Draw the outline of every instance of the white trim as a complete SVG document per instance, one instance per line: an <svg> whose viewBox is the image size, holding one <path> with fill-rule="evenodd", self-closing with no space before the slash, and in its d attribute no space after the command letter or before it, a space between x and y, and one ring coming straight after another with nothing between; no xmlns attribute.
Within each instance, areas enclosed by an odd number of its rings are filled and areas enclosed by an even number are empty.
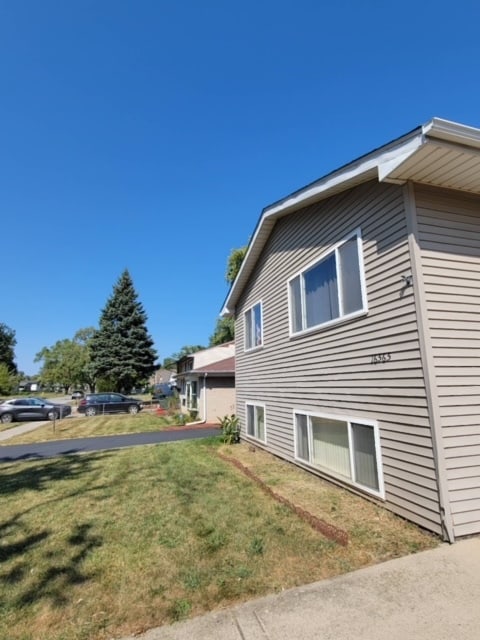
<svg viewBox="0 0 480 640"><path fill-rule="evenodd" d="M431 138L446 140L459 144L463 144L472 147L480 147L480 129L459 123L435 117L422 127L423 134Z"/></svg>
<svg viewBox="0 0 480 640"><path fill-rule="evenodd" d="M312 199L316 199L325 192L333 191L336 186L341 187L341 192L347 188L347 183L351 182L362 183L365 179L363 174L371 174L378 178L378 167L396 160L400 156L412 155L424 142L423 135L417 132L413 138L400 140L392 147L388 145L363 157L328 175L289 196L283 200L268 207L264 211L264 216L268 217L304 206L304 202Z"/></svg>
<svg viewBox="0 0 480 640"><path fill-rule="evenodd" d="M267 443L267 421L266 417L267 415L266 408L266 404L261 402L245 400L245 434L247 439L251 440L265 444ZM259 407L263 408L264 428L264 440L248 433L248 413L247 406L251 406L255 408ZM256 416L256 410L255 413L255 418Z"/></svg>
<svg viewBox="0 0 480 640"><path fill-rule="evenodd" d="M411 157L425 145L443 140L470 150L480 148L480 129L438 118L433 119L405 135L387 144L332 172L309 185L268 206L263 210L254 232L238 274L224 302L222 315L233 314L240 295L246 284L278 217L288 214L311 203L316 202L370 180L399 183L394 173L396 168ZM408 178L415 181L414 171ZM342 129L341 133L347 135L348 131Z"/></svg>
<svg viewBox="0 0 480 640"><path fill-rule="evenodd" d="M422 268L422 260L419 237L415 191L412 183L408 183L404 188L404 199L408 236L408 244L411 264L414 300L418 330L418 335L426 394L435 464L435 474L437 479L440 516L445 538L452 544L455 540L454 526L449 496L444 444L442 433L442 420L436 379L431 336L428 327L428 310L426 300L426 291Z"/></svg>
<svg viewBox="0 0 480 640"><path fill-rule="evenodd" d="M313 260L292 276L287 281L288 318L289 328L289 337L294 338L331 327L348 321L368 313L368 304L365 271L363 255L363 247L361 227L357 227L335 244L323 250L315 260ZM300 277L302 283L302 276L308 271L313 268L331 255L335 253L335 264L337 269L338 293L339 313L343 312L343 303L341 281L342 275L338 267L339 262L338 249L356 235L357 243L357 249L361 296L362 300L362 308L347 314L342 314L338 317L306 328L305 303L305 298L302 287L301 294L301 301L302 329L297 331L293 331L293 321L294 309L291 290L291 284L293 280Z"/></svg>
<svg viewBox="0 0 480 640"><path fill-rule="evenodd" d="M319 410L304 409L297 407L292 410L294 445L294 457L296 461L313 469L320 472L327 478L330 476L343 483L354 487L379 498L385 500L385 491L381 453L380 434L378 422L375 420L355 417L349 415L328 413ZM326 468L318 466L307 460L298 457L297 444L297 426L296 417L297 413L309 417L318 417L336 421L342 421L347 424L350 462L351 471L353 476L351 480ZM377 468L377 476L379 489L377 491L354 480L355 472L355 467L353 458L352 431L351 423L372 427L373 428L375 452ZM312 430L309 426L308 430L309 448L310 453L313 451Z"/></svg>

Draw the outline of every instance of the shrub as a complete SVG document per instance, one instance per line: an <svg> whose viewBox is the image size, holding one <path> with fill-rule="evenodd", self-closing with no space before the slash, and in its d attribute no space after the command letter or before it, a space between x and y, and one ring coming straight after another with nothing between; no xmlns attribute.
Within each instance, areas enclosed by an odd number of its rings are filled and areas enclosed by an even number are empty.
<svg viewBox="0 0 480 640"><path fill-rule="evenodd" d="M240 431L239 418L235 414L231 414L219 419L222 430L223 435L223 439L226 444L234 444L240 442Z"/></svg>

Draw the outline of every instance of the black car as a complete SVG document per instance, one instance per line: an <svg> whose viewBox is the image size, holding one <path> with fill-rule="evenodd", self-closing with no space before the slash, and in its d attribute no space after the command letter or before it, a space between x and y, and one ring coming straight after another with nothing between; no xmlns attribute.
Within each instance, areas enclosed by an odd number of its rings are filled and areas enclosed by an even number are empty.
<svg viewBox="0 0 480 640"><path fill-rule="evenodd" d="M6 400L0 404L0 422L6 424L14 421L37 420L51 420L63 418L71 414L71 406L66 404L56 404L44 399L35 397L23 397L21 398Z"/></svg>
<svg viewBox="0 0 480 640"><path fill-rule="evenodd" d="M104 393L87 393L83 399L81 399L77 408L78 412L83 413L87 416L92 416L100 414L116 413L123 412L132 414L136 414L143 408L143 404L136 399L117 393L108 392Z"/></svg>

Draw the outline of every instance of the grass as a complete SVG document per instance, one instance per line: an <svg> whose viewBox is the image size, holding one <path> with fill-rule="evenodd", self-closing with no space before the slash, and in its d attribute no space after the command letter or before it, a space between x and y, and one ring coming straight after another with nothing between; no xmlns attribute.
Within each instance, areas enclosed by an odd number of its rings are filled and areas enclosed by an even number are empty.
<svg viewBox="0 0 480 640"><path fill-rule="evenodd" d="M226 447L215 439L139 448L1 466L0 565L0 637L12 640L100 640L127 635L248 599L343 573L363 566L434 546L439 541L381 508L260 451L253 452L245 445ZM217 455L218 448L227 456L234 456L279 493L347 531L351 542L345 548L323 537L287 507L276 502L234 466Z"/></svg>
<svg viewBox="0 0 480 640"><path fill-rule="evenodd" d="M91 418L73 416L56 422L54 431L52 422L46 421L44 425L24 434L10 438L3 443L8 445L86 437L93 436L135 433L162 430L178 423L175 419L158 415L152 412L144 411L136 415L122 414L89 417ZM9 427L17 426L21 423L10 423Z"/></svg>

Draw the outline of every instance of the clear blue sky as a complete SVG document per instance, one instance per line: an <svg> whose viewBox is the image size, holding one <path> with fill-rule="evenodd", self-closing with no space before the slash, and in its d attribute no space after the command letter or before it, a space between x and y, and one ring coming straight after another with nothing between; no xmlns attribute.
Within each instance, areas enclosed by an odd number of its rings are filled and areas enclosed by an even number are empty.
<svg viewBox="0 0 480 640"><path fill-rule="evenodd" d="M3 0L0 4L0 228L2 273L0 320L16 331L18 367L28 374L36 373L35 353L84 327L97 325L103 307L123 269L128 268L148 318L148 327L161 360L187 344L207 344L226 294L225 265L231 249L247 243L263 207L345 163L437 116L480 127L480 4L476 1L300 0L81 0Z"/></svg>

